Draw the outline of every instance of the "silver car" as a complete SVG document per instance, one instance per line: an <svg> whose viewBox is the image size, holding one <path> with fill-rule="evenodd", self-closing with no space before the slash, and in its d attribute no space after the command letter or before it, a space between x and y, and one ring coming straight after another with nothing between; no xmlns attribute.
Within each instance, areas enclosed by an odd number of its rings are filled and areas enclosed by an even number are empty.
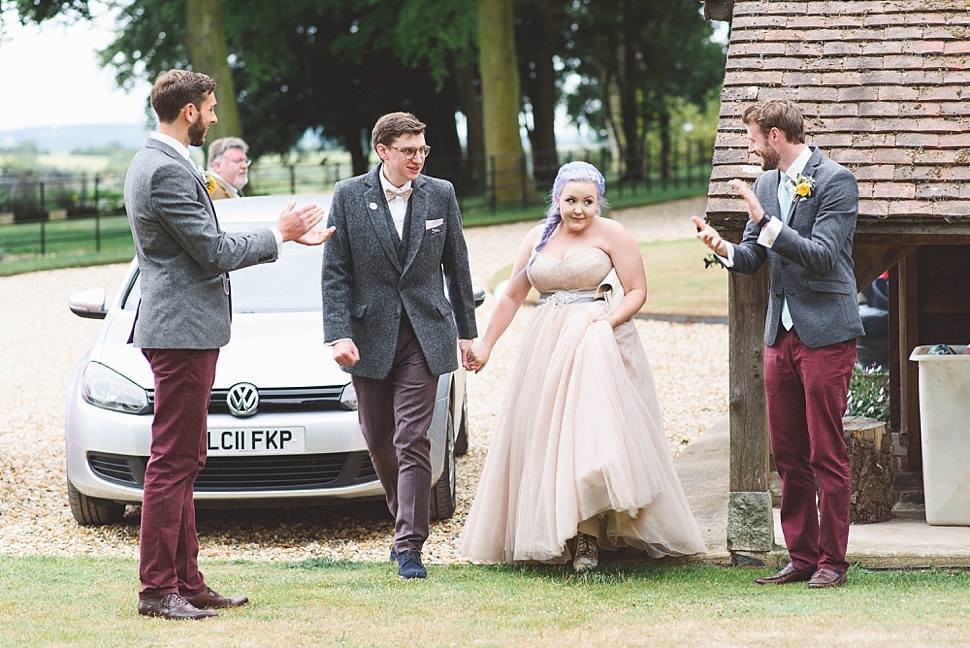
<svg viewBox="0 0 970 648"><path fill-rule="evenodd" d="M350 378L333 360L331 348L323 345L320 275L323 248L286 243L280 261L232 272L232 341L221 351L209 407L207 464L194 485L198 506L288 506L384 496L358 425L356 398ZM150 446L153 403L153 374L140 350L127 343L139 298L139 268L134 260L112 305L107 307L104 289L89 290L70 297L70 310L82 317L105 319L90 348L73 369L69 380L66 413L67 487L72 514L81 525L111 524L123 518L126 504L140 504ZM455 455L467 450L465 375L462 369L440 377L430 435L433 471L432 518L450 518L456 503ZM227 231L269 227L290 200L329 206L329 195L251 197L216 202L219 224ZM476 305L481 304L485 293L476 287Z"/></svg>

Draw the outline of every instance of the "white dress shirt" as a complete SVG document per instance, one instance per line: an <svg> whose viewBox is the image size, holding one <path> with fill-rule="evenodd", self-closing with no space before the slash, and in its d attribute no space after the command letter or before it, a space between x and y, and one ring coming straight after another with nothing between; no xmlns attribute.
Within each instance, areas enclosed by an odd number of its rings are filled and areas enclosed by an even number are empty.
<svg viewBox="0 0 970 648"><path fill-rule="evenodd" d="M399 237L403 240L403 231L408 205L408 201L396 197L387 201L390 213ZM410 180L400 187L395 186L384 176L384 169L383 166L379 175L386 199L386 190L391 189L397 191L403 190L411 188L412 184Z"/></svg>

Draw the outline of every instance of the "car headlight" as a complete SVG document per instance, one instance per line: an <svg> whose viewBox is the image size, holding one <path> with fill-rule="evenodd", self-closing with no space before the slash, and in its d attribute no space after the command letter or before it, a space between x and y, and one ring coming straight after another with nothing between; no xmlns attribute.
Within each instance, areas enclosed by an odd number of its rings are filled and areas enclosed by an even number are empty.
<svg viewBox="0 0 970 648"><path fill-rule="evenodd" d="M91 362L86 366L81 379L81 393L84 401L96 407L108 410L132 414L140 414L150 412L148 397L145 390L120 374L99 363Z"/></svg>
<svg viewBox="0 0 970 648"><path fill-rule="evenodd" d="M340 404L347 409L356 411L358 407L356 392L352 382L346 385L342 391L340 397Z"/></svg>

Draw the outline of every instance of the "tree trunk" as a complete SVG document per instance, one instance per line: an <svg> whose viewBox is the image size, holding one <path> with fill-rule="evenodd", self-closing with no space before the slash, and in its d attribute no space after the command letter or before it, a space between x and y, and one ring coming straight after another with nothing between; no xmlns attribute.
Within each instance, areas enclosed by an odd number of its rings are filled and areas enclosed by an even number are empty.
<svg viewBox="0 0 970 648"><path fill-rule="evenodd" d="M540 28L536 36L538 41L535 49L536 77L531 86L531 98L534 122L534 132L532 137L534 176L536 180L551 183L555 178L559 167L555 135L556 77L553 65L553 57L555 50L555 38L552 9L548 0L537 3L537 24Z"/></svg>
<svg viewBox="0 0 970 648"><path fill-rule="evenodd" d="M523 151L519 129L520 88L514 41L512 0L478 0L480 40L480 66L482 85L485 151L488 163L493 169L494 184L491 188L497 202L514 202L521 199L521 163Z"/></svg>
<svg viewBox="0 0 970 648"><path fill-rule="evenodd" d="M467 130L467 156L470 179L470 191L474 193L480 193L484 192L485 167L484 136L483 131L483 119L479 92L475 83L475 72L472 65L465 63L456 66L454 72L462 111L466 118Z"/></svg>
<svg viewBox="0 0 970 648"><path fill-rule="evenodd" d="M223 20L220 0L186 0L186 47L193 70L206 74L213 78L217 84L216 90L218 123L211 128L207 137L208 142L226 136L244 137L236 101L236 93L228 61L229 54Z"/></svg>
<svg viewBox="0 0 970 648"><path fill-rule="evenodd" d="M661 141L660 161L661 163L661 181L665 187L671 178L672 138L670 127L671 118L668 111L665 109L658 114L658 124Z"/></svg>
<svg viewBox="0 0 970 648"><path fill-rule="evenodd" d="M368 171L368 152L365 152L362 145L360 128L351 127L343 133L341 139L345 149L351 154L352 166L354 175L362 175Z"/></svg>

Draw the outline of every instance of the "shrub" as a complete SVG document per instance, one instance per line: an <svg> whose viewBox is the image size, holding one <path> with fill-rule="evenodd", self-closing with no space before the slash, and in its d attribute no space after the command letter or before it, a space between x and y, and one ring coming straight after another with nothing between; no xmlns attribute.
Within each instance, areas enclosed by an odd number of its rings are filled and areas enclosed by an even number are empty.
<svg viewBox="0 0 970 648"><path fill-rule="evenodd" d="M849 388L846 415L865 416L879 421L888 422L890 417L890 407L888 387L888 373L877 371L875 367L862 368L857 365L853 370Z"/></svg>

